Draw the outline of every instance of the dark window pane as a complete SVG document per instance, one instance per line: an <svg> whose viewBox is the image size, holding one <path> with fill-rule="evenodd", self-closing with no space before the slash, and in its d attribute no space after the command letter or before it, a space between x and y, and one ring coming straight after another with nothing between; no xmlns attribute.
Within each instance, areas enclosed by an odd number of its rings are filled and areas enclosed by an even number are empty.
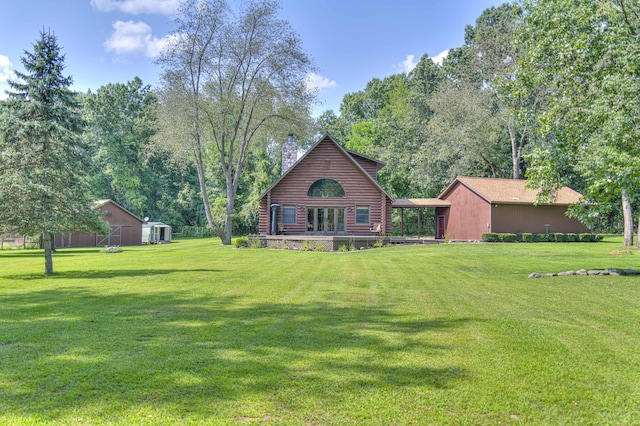
<svg viewBox="0 0 640 426"><path fill-rule="evenodd" d="M356 224L369 224L369 206L356 206Z"/></svg>
<svg viewBox="0 0 640 426"><path fill-rule="evenodd" d="M335 198L342 198L346 196L344 189L337 181L330 179L319 179L312 184L309 188L307 195L308 197Z"/></svg>
<svg viewBox="0 0 640 426"><path fill-rule="evenodd" d="M296 210L295 206L284 206L282 210L282 219L283 223L296 223Z"/></svg>

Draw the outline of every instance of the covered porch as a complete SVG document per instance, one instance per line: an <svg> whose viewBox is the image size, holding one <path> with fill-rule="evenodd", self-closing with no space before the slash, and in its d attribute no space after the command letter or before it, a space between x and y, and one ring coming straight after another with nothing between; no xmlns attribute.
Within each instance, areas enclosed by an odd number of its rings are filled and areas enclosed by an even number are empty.
<svg viewBox="0 0 640 426"><path fill-rule="evenodd" d="M405 232L405 209L413 209L417 210L417 237L421 239L423 230L421 225L422 223L421 217L424 209L433 209L436 211L435 226L435 233L434 238L438 240L444 239L446 230L445 215L437 214L438 210L447 209L451 206L451 202L437 198L412 198L410 199L396 199L392 201L392 209L399 209L400 215L400 236L404 238Z"/></svg>

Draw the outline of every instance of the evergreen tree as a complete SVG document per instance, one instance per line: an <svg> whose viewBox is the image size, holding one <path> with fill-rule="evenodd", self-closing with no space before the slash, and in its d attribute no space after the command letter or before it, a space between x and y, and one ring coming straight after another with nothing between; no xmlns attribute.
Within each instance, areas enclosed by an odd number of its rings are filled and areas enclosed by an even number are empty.
<svg viewBox="0 0 640 426"><path fill-rule="evenodd" d="M19 81L8 82L13 91L8 92L9 98L5 103L0 130L0 157L4 166L0 171L0 223L14 232L25 235L42 235L45 255L45 274L53 274L53 237L55 233L75 230L92 231L105 231L104 226L90 198L85 174L88 169L87 147L82 141L83 122L79 111L76 94L69 89L73 79L63 76L64 59L54 34L42 31L39 39L33 46L33 52L26 52L21 60L26 72L17 74Z"/></svg>

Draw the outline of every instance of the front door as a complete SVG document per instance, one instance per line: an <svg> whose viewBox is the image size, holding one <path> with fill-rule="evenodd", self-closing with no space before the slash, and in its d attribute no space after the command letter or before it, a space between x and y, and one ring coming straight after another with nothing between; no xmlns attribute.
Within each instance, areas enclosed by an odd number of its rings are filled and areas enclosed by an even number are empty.
<svg viewBox="0 0 640 426"><path fill-rule="evenodd" d="M345 223L345 207L307 207L307 233L312 234L339 234L344 233L346 228Z"/></svg>

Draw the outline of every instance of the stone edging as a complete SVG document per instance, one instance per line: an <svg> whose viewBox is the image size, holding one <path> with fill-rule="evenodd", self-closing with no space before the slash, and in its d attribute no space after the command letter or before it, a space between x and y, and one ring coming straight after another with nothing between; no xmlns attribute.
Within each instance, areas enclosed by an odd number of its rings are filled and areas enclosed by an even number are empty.
<svg viewBox="0 0 640 426"><path fill-rule="evenodd" d="M558 276L569 276L578 275L582 276L601 275L610 275L614 276L633 275L640 275L639 271L632 269L609 268L602 270L589 270L581 269L577 271L567 271L556 273L551 273L541 274L536 272L529 274L528 278L538 278Z"/></svg>

